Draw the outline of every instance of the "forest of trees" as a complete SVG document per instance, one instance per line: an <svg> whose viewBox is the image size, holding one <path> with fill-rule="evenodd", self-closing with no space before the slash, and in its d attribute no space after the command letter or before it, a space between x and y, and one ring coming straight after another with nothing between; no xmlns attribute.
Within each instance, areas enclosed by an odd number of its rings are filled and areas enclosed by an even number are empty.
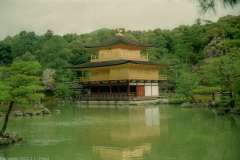
<svg viewBox="0 0 240 160"><path fill-rule="evenodd" d="M142 42L154 44L154 48L142 52L148 53L150 61L172 64L172 69L161 70L162 74L168 74L168 81L162 84L162 88L166 89L162 92L170 92L175 93L175 97L190 98L195 102L194 95L207 95L212 96L214 101L214 94L220 94L222 105L233 107L240 104L240 16L233 16L229 15L221 18L216 22L212 22L207 20L196 19L194 24L190 26L186 25L182 25L171 30L165 30L159 29L144 31L134 31L122 29L125 37ZM43 35L37 35L33 32L23 31L12 37L9 36L0 42L0 79L1 84L9 80L4 72L5 68L21 65L22 68L38 68L38 72L30 74L41 78L44 91L40 92L50 93L55 96L60 97L67 98L72 95L72 91L67 89L73 82L73 80L77 73L67 69L67 66L75 65L89 62L91 54L98 54L94 51L86 50L83 45L99 42L116 35L117 30L107 30L91 33L79 35L75 34L67 34L62 36L54 35L53 31L49 30Z"/></svg>

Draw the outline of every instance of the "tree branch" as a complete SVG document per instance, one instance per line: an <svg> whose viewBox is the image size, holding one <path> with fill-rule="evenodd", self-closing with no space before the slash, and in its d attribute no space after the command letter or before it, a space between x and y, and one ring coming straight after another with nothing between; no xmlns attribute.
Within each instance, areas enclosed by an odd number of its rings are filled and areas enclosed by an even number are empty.
<svg viewBox="0 0 240 160"><path fill-rule="evenodd" d="M235 75L235 77L240 77L240 73L239 75Z"/></svg>
<svg viewBox="0 0 240 160"><path fill-rule="evenodd" d="M223 92L224 91L220 91L216 93L225 94L230 94L230 92L229 91Z"/></svg>
<svg viewBox="0 0 240 160"><path fill-rule="evenodd" d="M219 69L218 69L222 75L227 76L229 76L229 74L224 74L220 68L219 66Z"/></svg>

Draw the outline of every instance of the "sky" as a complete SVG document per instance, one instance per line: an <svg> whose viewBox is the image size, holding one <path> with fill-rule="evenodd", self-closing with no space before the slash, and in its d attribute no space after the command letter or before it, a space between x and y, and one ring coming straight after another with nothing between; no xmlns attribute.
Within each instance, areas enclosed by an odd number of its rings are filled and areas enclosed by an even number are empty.
<svg viewBox="0 0 240 160"><path fill-rule="evenodd" d="M0 41L8 36L13 36L24 30L28 32L32 31L39 35L46 33L48 29L52 30L55 35L63 35L69 33L74 33L79 34L88 33L101 28L107 28L111 29L124 28L127 30L146 30L159 28L164 29L172 29L181 25L192 25L197 18L210 20L215 22L220 17L227 15L240 15L240 4L239 4L233 8L229 7L225 8L219 4L216 9L217 13L215 14L211 12L204 15L199 14L199 10L198 3L192 0L0 0Z"/></svg>

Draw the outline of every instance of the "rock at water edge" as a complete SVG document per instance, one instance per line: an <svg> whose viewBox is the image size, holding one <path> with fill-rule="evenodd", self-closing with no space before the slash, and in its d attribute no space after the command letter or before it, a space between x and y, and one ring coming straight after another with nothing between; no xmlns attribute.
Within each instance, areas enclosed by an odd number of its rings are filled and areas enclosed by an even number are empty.
<svg viewBox="0 0 240 160"><path fill-rule="evenodd" d="M23 116L23 113L20 111L15 111L11 114L14 116Z"/></svg>
<svg viewBox="0 0 240 160"><path fill-rule="evenodd" d="M44 114L50 114L51 113L49 109L45 108L44 108L42 112Z"/></svg>

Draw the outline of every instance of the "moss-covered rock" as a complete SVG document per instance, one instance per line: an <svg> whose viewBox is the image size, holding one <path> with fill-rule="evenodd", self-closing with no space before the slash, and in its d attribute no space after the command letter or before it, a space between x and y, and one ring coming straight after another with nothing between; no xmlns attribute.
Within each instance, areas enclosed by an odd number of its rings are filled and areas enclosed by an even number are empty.
<svg viewBox="0 0 240 160"><path fill-rule="evenodd" d="M2 136L4 137L0 137L0 145L6 145L14 143L21 140L22 138L22 136L17 133L7 133Z"/></svg>
<svg viewBox="0 0 240 160"><path fill-rule="evenodd" d="M37 110L36 113L36 115L42 115L42 111L41 110Z"/></svg>
<svg viewBox="0 0 240 160"><path fill-rule="evenodd" d="M42 112L44 114L50 114L51 113L49 109L45 108L44 108Z"/></svg>
<svg viewBox="0 0 240 160"><path fill-rule="evenodd" d="M20 111L14 111L12 114L12 116L23 116L23 113Z"/></svg>
<svg viewBox="0 0 240 160"><path fill-rule="evenodd" d="M24 114L33 115L37 114L36 113L36 111L32 109L28 109L24 111Z"/></svg>
<svg viewBox="0 0 240 160"><path fill-rule="evenodd" d="M7 145L8 143L8 139L3 137L0 137L0 145Z"/></svg>

